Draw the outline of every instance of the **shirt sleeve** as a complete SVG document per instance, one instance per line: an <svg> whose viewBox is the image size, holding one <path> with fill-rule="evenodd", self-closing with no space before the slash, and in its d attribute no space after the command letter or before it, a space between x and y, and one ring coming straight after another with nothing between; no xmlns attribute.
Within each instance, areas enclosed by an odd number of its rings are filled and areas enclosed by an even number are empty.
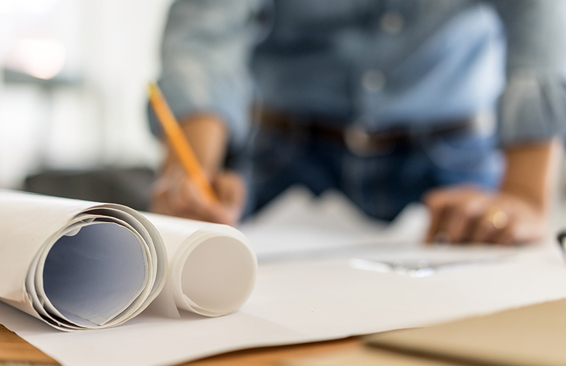
<svg viewBox="0 0 566 366"><path fill-rule="evenodd" d="M545 140L564 133L566 120L566 1L542 0L497 0L493 2L498 10L506 28L508 42L507 57L507 85L500 100L499 117L500 123L499 134L502 145L541 140Z"/></svg>
<svg viewBox="0 0 566 366"><path fill-rule="evenodd" d="M248 112L251 93L249 72L247 68L252 38L248 25L253 6L253 0L182 0L174 2L169 12L163 37L161 53L162 69L158 82L167 101L178 120L185 116L197 112L211 112L221 116L226 123L230 133L230 143L241 144L246 137L248 126ZM151 130L159 136L161 129L150 111L149 115Z"/></svg>

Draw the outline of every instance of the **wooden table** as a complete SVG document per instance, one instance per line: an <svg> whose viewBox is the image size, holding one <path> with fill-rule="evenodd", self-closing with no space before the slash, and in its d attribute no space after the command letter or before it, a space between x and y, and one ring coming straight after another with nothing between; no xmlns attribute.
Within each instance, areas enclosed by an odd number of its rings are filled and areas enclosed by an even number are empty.
<svg viewBox="0 0 566 366"><path fill-rule="evenodd" d="M33 346L22 339L14 333L5 328L4 326L0 325L0 365L51 365L59 365L57 362Z"/></svg>

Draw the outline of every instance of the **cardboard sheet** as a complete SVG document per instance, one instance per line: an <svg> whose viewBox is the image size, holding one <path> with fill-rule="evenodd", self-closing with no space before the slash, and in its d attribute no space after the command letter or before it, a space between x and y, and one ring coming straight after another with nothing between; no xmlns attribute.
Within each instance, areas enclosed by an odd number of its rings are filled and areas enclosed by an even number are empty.
<svg viewBox="0 0 566 366"><path fill-rule="evenodd" d="M376 348L365 347L360 349L351 351L333 352L322 356L302 357L287 360L281 366L342 366L346 365L365 366L377 366L381 365L394 366L477 366L479 365L434 358L426 358L412 354L396 352L388 350Z"/></svg>
<svg viewBox="0 0 566 366"><path fill-rule="evenodd" d="M374 335L368 338L368 343L378 347L390 349L405 353L419 354L431 358L447 359L475 364L506 366L557 366L566 364L566 352L562 335L566 333L566 322L564 318L566 311L566 300L558 300L505 311L481 317L470 318L426 328L400 331Z"/></svg>

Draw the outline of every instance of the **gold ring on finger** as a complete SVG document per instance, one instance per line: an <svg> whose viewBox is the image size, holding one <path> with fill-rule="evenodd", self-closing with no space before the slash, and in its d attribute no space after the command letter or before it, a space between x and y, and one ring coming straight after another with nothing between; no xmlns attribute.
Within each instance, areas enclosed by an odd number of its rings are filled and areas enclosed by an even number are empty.
<svg viewBox="0 0 566 366"><path fill-rule="evenodd" d="M492 224L494 228L500 230L506 227L509 221L508 215L496 206L492 206L484 213L484 219Z"/></svg>

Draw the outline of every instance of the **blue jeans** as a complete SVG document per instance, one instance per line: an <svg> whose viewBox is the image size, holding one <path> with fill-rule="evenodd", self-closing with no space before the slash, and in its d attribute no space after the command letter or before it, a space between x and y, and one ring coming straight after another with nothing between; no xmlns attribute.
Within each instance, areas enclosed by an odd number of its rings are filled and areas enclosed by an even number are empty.
<svg viewBox="0 0 566 366"><path fill-rule="evenodd" d="M355 155L339 142L306 135L299 129L294 133L277 131L265 127L256 132L252 145L251 158L250 206L252 212L257 211L291 185L305 185L317 196L328 189L336 189L342 192L367 214L377 219L392 220L410 202L419 201L424 193L432 188L463 183L471 183L490 189L498 188L504 165L502 156L497 148L495 135L486 136L479 133L464 133L422 138L409 144L396 145L389 150L373 156L363 157Z"/></svg>

